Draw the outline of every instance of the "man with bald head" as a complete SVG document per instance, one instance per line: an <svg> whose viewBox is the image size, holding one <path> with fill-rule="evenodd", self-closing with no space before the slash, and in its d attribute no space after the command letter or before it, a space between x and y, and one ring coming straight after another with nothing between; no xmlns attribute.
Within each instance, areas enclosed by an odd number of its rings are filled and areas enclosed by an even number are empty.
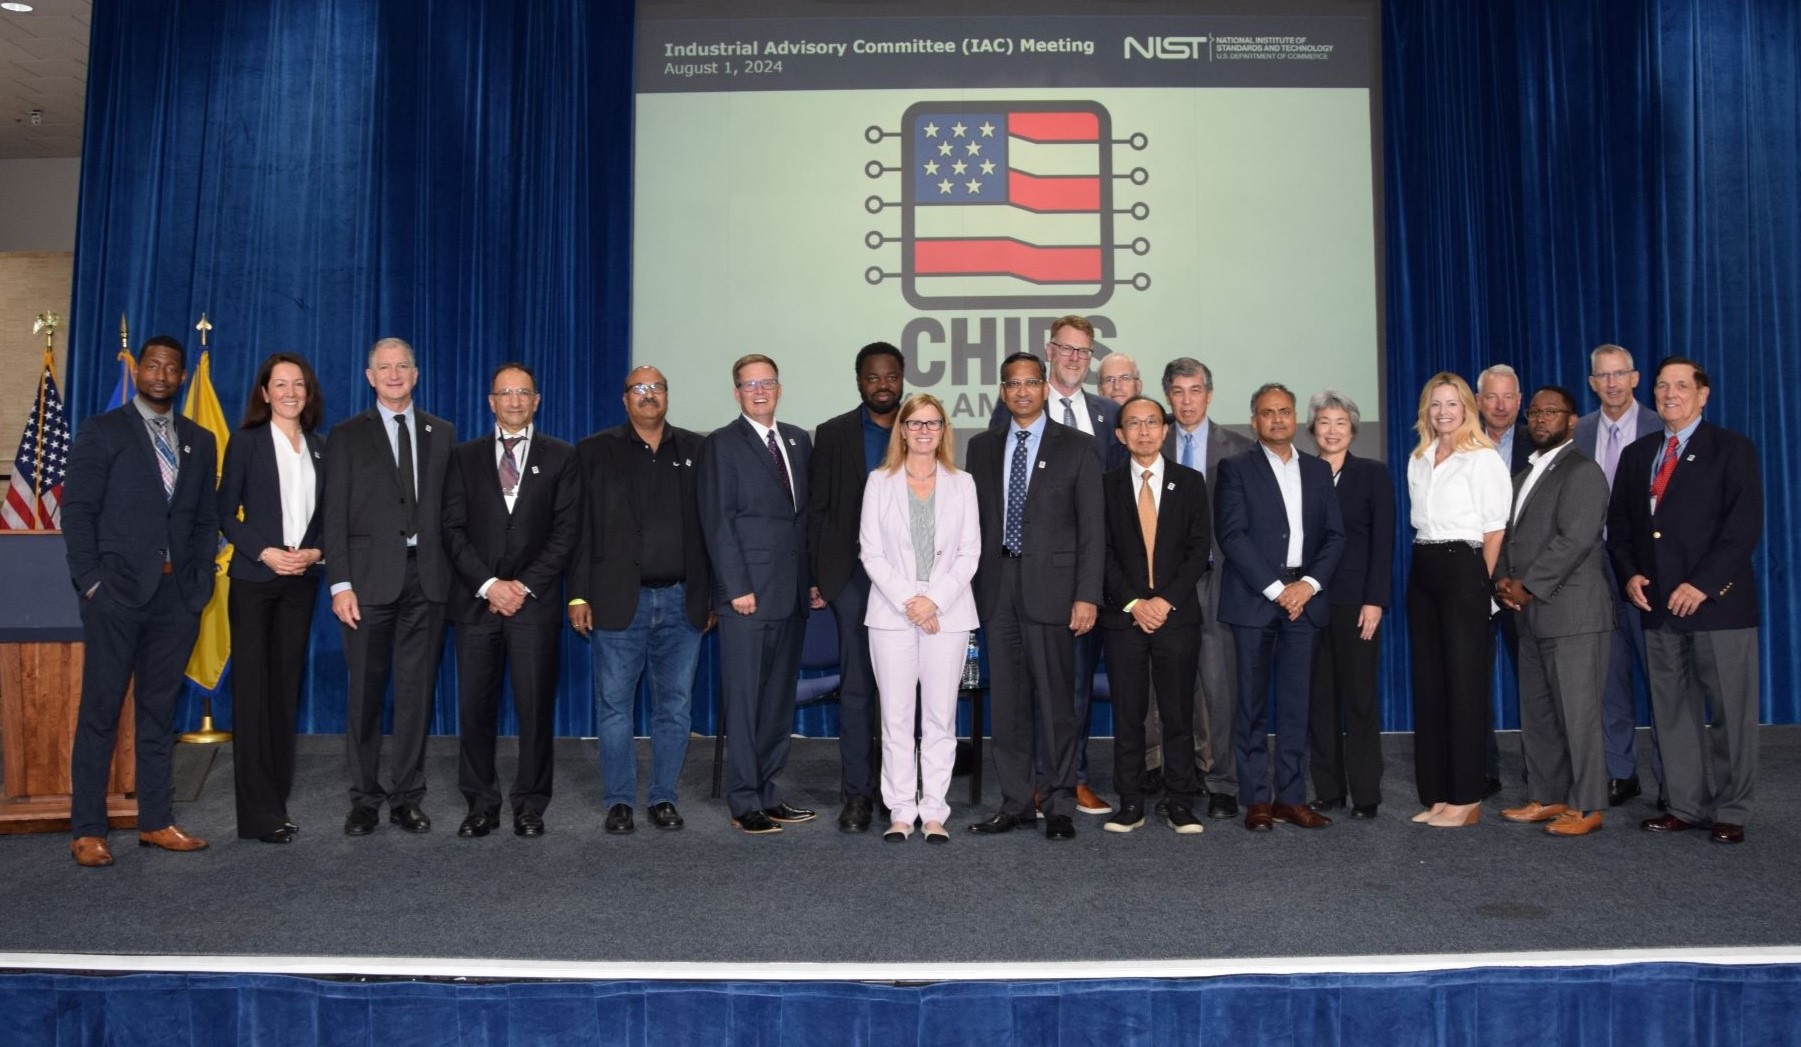
<svg viewBox="0 0 1801 1047"><path fill-rule="evenodd" d="M1130 355L1114 351L1104 358L1099 366L1099 385L1103 396L1121 405L1142 394L1142 380L1135 361Z"/></svg>
<svg viewBox="0 0 1801 1047"><path fill-rule="evenodd" d="M711 627L709 563L697 512L697 470L703 438L698 434L666 423L670 384L658 368L642 365L627 374L622 395L628 421L582 440L577 449L583 481L582 535L571 561L568 582L568 616L573 629L592 640L593 684L608 833L632 833L638 788L632 711L641 676L650 676L652 773L647 795L649 821L660 830L680 829L684 823L676 807L676 784L685 759L691 724L691 695L702 634Z"/></svg>

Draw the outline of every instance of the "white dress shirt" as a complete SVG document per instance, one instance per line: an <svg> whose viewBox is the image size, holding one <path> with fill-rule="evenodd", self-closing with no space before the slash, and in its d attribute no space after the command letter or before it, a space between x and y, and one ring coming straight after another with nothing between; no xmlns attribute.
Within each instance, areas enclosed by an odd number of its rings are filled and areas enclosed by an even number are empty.
<svg viewBox="0 0 1801 1047"><path fill-rule="evenodd" d="M1554 448L1535 451L1528 459L1530 468L1526 478L1522 483L1512 505L1512 518L1516 519L1521 505L1523 505L1534 486L1549 468L1553 459L1570 441L1566 441Z"/></svg>
<svg viewBox="0 0 1801 1047"><path fill-rule="evenodd" d="M1435 445L1409 460L1407 473L1411 506L1410 519L1418 542L1461 541L1480 546L1485 534L1504 530L1509 516L1512 483L1506 465L1486 447L1457 451L1440 463L1435 463Z"/></svg>
<svg viewBox="0 0 1801 1047"><path fill-rule="evenodd" d="M1288 543L1283 566L1289 570L1302 567L1304 534L1302 504L1303 495L1299 452L1292 447L1286 462L1265 444L1258 443L1273 471L1283 500L1288 526ZM1266 587L1262 593L1273 602L1285 587L1284 583L1277 581ZM1321 583L1309 575L1300 580L1307 581L1316 594L1322 589Z"/></svg>
<svg viewBox="0 0 1801 1047"><path fill-rule="evenodd" d="M1050 387L1050 395L1047 405L1046 413L1059 423L1066 424L1064 411L1066 404L1075 420L1075 428L1091 436L1095 436L1092 420L1084 392L1080 387L1072 394L1065 394L1052 383Z"/></svg>
<svg viewBox="0 0 1801 1047"><path fill-rule="evenodd" d="M314 467L310 450L303 436L297 451L284 433L272 423L268 427L274 445L282 519L282 544L285 549L298 549L314 513L316 500Z"/></svg>

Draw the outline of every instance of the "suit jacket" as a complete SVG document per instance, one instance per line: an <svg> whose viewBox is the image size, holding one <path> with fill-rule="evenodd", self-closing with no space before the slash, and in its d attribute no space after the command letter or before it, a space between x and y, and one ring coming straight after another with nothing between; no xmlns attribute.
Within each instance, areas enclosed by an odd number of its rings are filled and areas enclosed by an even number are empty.
<svg viewBox="0 0 1801 1047"><path fill-rule="evenodd" d="M750 593L757 598L756 619L782 619L805 611L810 583L806 545L811 443L804 429L777 421L776 429L784 442L794 489L792 501L783 490L766 446L743 415L707 436L701 456L698 501L702 528L712 568L715 613L737 617L730 601Z"/></svg>
<svg viewBox="0 0 1801 1047"><path fill-rule="evenodd" d="M68 566L75 591L84 595L98 582L113 601L134 609L150 602L161 580L165 561L170 564L184 606L197 614L213 595L219 527L215 496L216 443L209 432L186 418L175 415L170 437L176 441L179 464L173 496L165 498L155 447L135 402L87 419L73 443L66 468L61 513Z"/></svg>
<svg viewBox="0 0 1801 1047"><path fill-rule="evenodd" d="M1137 504L1141 470L1135 462L1106 472L1102 479L1107 548L1101 625L1113 628L1131 628L1133 618L1122 608L1133 600L1161 597L1172 605L1166 626L1196 626L1204 614L1197 588L1207 568L1212 539L1212 513L1205 480L1198 471L1181 466L1166 457L1157 514L1156 538L1153 553L1155 586L1147 584L1147 563Z"/></svg>
<svg viewBox="0 0 1801 1047"><path fill-rule="evenodd" d="M1094 430L1094 450L1103 471L1123 465L1131 455L1115 436L1119 405L1110 399L1084 390L1082 396ZM1059 424L1062 417L1062 405L1056 389L1047 385L1048 396L1046 414L1053 424ZM1010 428L1011 416L1004 402L997 404L989 424L990 430Z"/></svg>
<svg viewBox="0 0 1801 1047"><path fill-rule="evenodd" d="M643 519L638 492L626 482L629 457L642 454L634 429L627 423L588 436L576 447L582 476L582 533L569 563L567 599L585 601L591 605L595 628L617 630L628 628L635 616L643 579L639 559L645 526L662 526L664 521ZM660 447L672 448L671 463L681 477L680 509L683 541L685 613L694 628L705 628L712 600L709 561L698 512L697 493L703 436L667 423Z"/></svg>
<svg viewBox="0 0 1801 1047"><path fill-rule="evenodd" d="M1602 412L1598 409L1579 418L1575 426L1574 442L1580 451L1597 462L1602 460L1603 431L1601 426ZM1635 401L1633 406L1636 413L1636 433L1638 437L1663 431L1663 424L1656 412Z"/></svg>
<svg viewBox="0 0 1801 1047"><path fill-rule="evenodd" d="M1757 451L1750 439L1702 420L1697 427L1674 470L1655 514L1649 507L1649 484L1654 463L1660 459L1667 437L1661 425L1621 451L1608 518L1607 545L1621 585L1637 574L1649 578L1645 593L1654 610L1642 616L1645 628L1667 627L1681 631L1705 631L1756 627L1760 623L1753 554L1762 534L1763 496ZM1709 597L1688 617L1671 617L1665 610L1670 593L1685 581Z"/></svg>
<svg viewBox="0 0 1801 1047"><path fill-rule="evenodd" d="M864 449L863 409L862 405L818 425L814 453L809 470L809 500L806 507L810 569L823 597L829 601L839 595L859 562L859 534L862 502L868 471Z"/></svg>
<svg viewBox="0 0 1801 1047"><path fill-rule="evenodd" d="M1249 449L1220 462L1215 492L1215 524L1225 564L1220 593L1219 618L1227 624L1258 627L1285 617L1280 608L1262 593L1269 584L1280 581L1289 543L1289 523L1278 482L1261 444L1254 443ZM1299 457L1302 489L1302 573L1325 585L1335 572L1345 541L1341 514L1329 467L1319 458L1294 450ZM1303 616L1315 626L1324 626L1329 618L1327 600L1315 598L1307 603Z"/></svg>
<svg viewBox="0 0 1801 1047"><path fill-rule="evenodd" d="M906 600L923 593L937 606L940 630L960 631L976 628L979 622L971 583L982 551L975 482L968 472L954 472L939 464L933 500L933 563L927 582L919 583L911 529L910 493L904 472L879 470L869 475L860 513L861 562L871 581L872 592L863 623L871 629L911 629L903 608Z"/></svg>
<svg viewBox="0 0 1801 1047"><path fill-rule="evenodd" d="M1105 527L1101 493L1099 457L1093 450L1093 438L1077 430L1048 420L1032 468L1024 509L1021 567L1027 615L1040 624L1067 624L1074 601L1102 604L1105 555ZM1009 454L1010 427L979 432L969 443L968 466L976 485L982 549L974 584L978 608L984 619L994 616L1001 598L999 575L1006 505L1004 461Z"/></svg>
<svg viewBox="0 0 1801 1047"><path fill-rule="evenodd" d="M1395 493L1391 477L1384 463L1347 453L1336 482L1336 493L1345 530L1345 546L1332 579L1322 579L1330 604L1346 606L1370 605L1387 608L1391 603L1392 565L1396 527Z"/></svg>
<svg viewBox="0 0 1801 1047"><path fill-rule="evenodd" d="M519 580L532 594L514 617L521 622L558 623L563 613L562 576L581 532L581 476L574 446L549 436L534 427L520 471L520 485L510 514L500 489L494 430L453 448L445 482L443 536L455 574L446 611L454 620L473 622L492 612L476 590L490 578Z"/></svg>
<svg viewBox="0 0 1801 1047"><path fill-rule="evenodd" d="M266 548L284 549L280 480L270 423L239 432L228 442L216 501L221 530L234 549L227 571L229 577L251 581L271 581L278 576L257 559ZM325 467L325 438L312 431L302 435L313 465L314 511L298 548L319 548Z"/></svg>
<svg viewBox="0 0 1801 1047"><path fill-rule="evenodd" d="M375 407L342 422L331 431L322 508L321 538L330 585L350 582L360 603L383 604L397 601L404 583L407 535L417 533L416 564L421 588L427 599L441 603L448 595L451 571L442 536L443 494L451 450L457 439L453 424L415 408L412 437L417 484L415 509L410 515L404 507L399 469L385 430L384 412Z"/></svg>
<svg viewBox="0 0 1801 1047"><path fill-rule="evenodd" d="M1614 601L1604 572L1601 534L1608 507L1608 486L1601 467L1570 442L1560 448L1525 498L1510 515L1493 578L1518 578L1534 598L1521 612L1533 634L1555 638L1614 630ZM1513 479L1515 502L1530 472L1530 466Z"/></svg>

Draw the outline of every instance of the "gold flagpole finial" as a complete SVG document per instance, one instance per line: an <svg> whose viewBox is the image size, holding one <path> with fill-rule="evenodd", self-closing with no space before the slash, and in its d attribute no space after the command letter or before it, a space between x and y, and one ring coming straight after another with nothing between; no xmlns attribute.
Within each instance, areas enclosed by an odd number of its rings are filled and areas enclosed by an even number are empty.
<svg viewBox="0 0 1801 1047"><path fill-rule="evenodd" d="M200 332L201 345L203 349L207 346L207 341L208 333L213 327L207 317L204 310L196 326L196 330Z"/></svg>
<svg viewBox="0 0 1801 1047"><path fill-rule="evenodd" d="M119 330L121 349L128 352L130 347L126 314L122 310L120 319Z"/></svg>
<svg viewBox="0 0 1801 1047"><path fill-rule="evenodd" d="M53 350L54 331L62 324L62 318L54 312L43 312L36 316L33 329L34 334L43 334L45 338L45 346L47 353Z"/></svg>

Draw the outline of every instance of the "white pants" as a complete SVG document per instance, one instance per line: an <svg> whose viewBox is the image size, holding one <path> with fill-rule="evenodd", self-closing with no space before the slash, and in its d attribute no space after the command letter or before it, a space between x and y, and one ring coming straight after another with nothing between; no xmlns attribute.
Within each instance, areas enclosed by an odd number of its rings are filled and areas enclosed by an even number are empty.
<svg viewBox="0 0 1801 1047"><path fill-rule="evenodd" d="M943 822L949 817L948 795L956 753L956 708L969 631L944 630L929 636L914 626L903 629L869 629L870 652L881 705L883 760L880 782L884 801L892 812L891 821L910 825L916 820ZM919 727L918 776L915 780L914 737L916 707Z"/></svg>

